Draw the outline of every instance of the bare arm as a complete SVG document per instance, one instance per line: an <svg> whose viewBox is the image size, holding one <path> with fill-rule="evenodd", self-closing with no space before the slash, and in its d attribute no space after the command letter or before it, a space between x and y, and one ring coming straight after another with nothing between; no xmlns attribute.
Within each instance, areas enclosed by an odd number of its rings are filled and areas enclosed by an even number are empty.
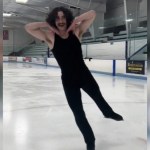
<svg viewBox="0 0 150 150"><path fill-rule="evenodd" d="M33 36L43 41L47 42L51 42L51 38L50 37L55 33L53 32L58 32L56 31L55 30L55 29L49 26L50 25L46 22L34 22L32 23L26 24L25 27L26 31Z"/></svg>
<svg viewBox="0 0 150 150"><path fill-rule="evenodd" d="M96 15L95 11L93 10L91 10L87 12L82 14L74 19L73 23L72 24L68 29L68 31L73 29L74 28L75 28L74 32L78 35L79 38L81 38L83 34L84 33L85 33L87 29L88 29L95 19Z"/></svg>

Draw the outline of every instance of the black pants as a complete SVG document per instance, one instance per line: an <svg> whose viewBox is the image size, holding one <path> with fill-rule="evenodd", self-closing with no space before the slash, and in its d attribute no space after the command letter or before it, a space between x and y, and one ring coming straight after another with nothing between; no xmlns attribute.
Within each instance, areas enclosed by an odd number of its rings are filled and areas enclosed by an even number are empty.
<svg viewBox="0 0 150 150"><path fill-rule="evenodd" d="M94 78L93 79L92 75L91 75L83 79L82 84L79 85L81 86L74 86L70 85L70 86L65 84L65 81L63 81L63 85L66 97L69 105L74 115L76 123L82 133L84 137L84 139L87 145L92 145L95 143L95 139L94 134L88 122L84 111L83 108L81 96L81 92L80 90L81 88L92 98L104 115L112 111L111 107L108 104L104 99L100 91L99 87Z"/></svg>

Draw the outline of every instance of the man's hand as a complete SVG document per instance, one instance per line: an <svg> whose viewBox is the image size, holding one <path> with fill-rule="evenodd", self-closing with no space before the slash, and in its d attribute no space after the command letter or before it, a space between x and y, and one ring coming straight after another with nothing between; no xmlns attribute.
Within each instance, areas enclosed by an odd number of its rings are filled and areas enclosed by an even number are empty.
<svg viewBox="0 0 150 150"><path fill-rule="evenodd" d="M49 24L48 26L49 30L50 30L54 33L58 34L59 35L60 34L58 30L54 27L51 27Z"/></svg>
<svg viewBox="0 0 150 150"><path fill-rule="evenodd" d="M67 33L69 33L71 31L75 31L75 30L80 24L80 22L77 22L77 18L75 18L69 28L67 29Z"/></svg>

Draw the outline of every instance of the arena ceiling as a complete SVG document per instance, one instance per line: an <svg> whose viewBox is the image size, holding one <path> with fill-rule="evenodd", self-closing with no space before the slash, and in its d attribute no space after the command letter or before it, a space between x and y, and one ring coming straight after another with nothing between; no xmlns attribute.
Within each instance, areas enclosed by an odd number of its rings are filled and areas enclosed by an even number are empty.
<svg viewBox="0 0 150 150"><path fill-rule="evenodd" d="M91 9L95 10L97 12L101 12L105 13L106 11L106 4L107 2L108 6L114 6L111 4L115 4L115 8L118 4L118 6L123 3L123 0L79 0L27 0L3 0L3 13L5 13L5 15L12 15L10 16L3 16L3 27L19 28L22 27L29 22L40 21L44 21L45 17L46 17L47 13L55 7L60 6L64 6L69 8L73 11L74 15L78 15L82 13ZM27 2L22 2L25 1Z"/></svg>

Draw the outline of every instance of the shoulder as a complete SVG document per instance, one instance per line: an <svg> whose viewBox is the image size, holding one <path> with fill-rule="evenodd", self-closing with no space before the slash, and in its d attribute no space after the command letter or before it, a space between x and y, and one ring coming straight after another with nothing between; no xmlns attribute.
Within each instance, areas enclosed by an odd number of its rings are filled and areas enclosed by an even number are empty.
<svg viewBox="0 0 150 150"><path fill-rule="evenodd" d="M53 31L49 30L47 31L46 32L46 37L50 39L54 38L55 33Z"/></svg>

